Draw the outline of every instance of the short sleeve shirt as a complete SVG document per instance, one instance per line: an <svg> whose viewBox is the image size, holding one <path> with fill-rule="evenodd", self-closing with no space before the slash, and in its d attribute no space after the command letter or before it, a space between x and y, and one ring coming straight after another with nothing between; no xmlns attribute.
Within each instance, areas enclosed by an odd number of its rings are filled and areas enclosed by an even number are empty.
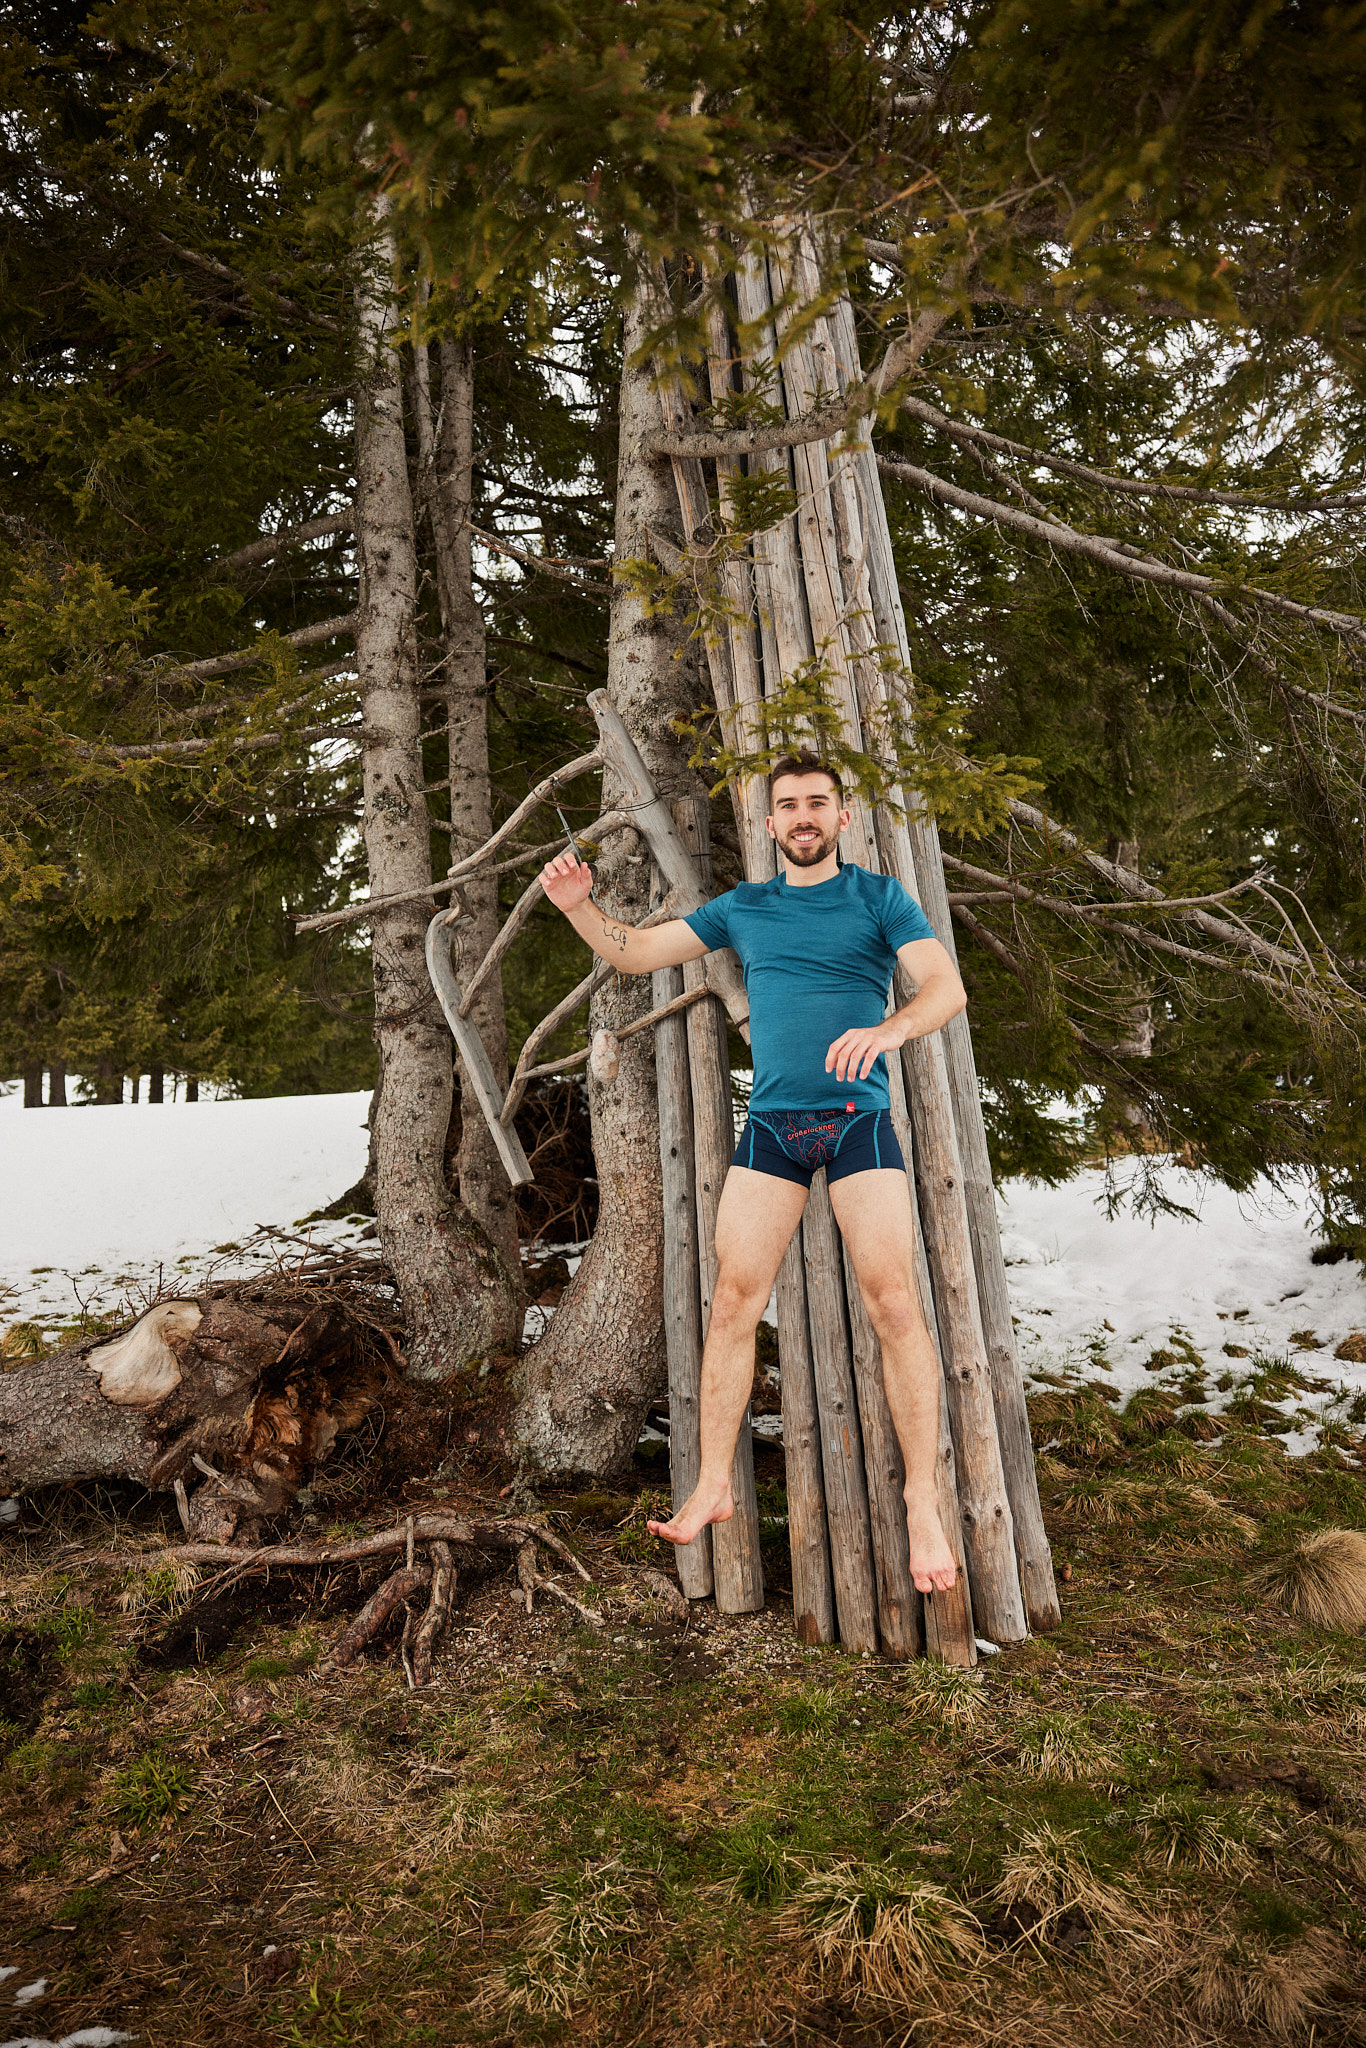
<svg viewBox="0 0 1366 2048"><path fill-rule="evenodd" d="M935 935L922 910L899 880L846 863L829 881L807 886L789 886L784 875L760 884L743 883L688 915L685 921L710 950L731 946L740 958L750 1003L754 1082L751 1105L755 1110L887 1108L889 1099L885 1057L881 1054L865 1080L840 1082L824 1068L829 1046L847 1030L878 1025L885 1016L897 951L904 944Z"/></svg>

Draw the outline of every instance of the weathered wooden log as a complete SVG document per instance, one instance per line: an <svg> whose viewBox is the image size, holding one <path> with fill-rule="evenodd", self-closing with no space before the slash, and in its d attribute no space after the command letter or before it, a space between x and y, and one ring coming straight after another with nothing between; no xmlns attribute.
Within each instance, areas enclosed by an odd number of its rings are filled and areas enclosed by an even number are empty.
<svg viewBox="0 0 1366 2048"><path fill-rule="evenodd" d="M568 1547L546 1527L516 1518L492 1521L447 1514L417 1514L399 1525L356 1538L312 1544L284 1543L239 1550L219 1544L192 1542L137 1551L117 1550L86 1554L85 1563L129 1566L152 1571L183 1563L228 1568L215 1585L216 1592L256 1572L282 1568L332 1568L407 1549L412 1544L440 1541L472 1548L518 1552L528 1541L543 1545L588 1584L592 1576Z"/></svg>
<svg viewBox="0 0 1366 2048"><path fill-rule="evenodd" d="M807 1315L807 1296L799 1230L787 1248L777 1281L777 1313L784 1454L795 1629L800 1641L811 1644L835 1641L837 1629L821 1451L821 1425Z"/></svg>
<svg viewBox="0 0 1366 2048"><path fill-rule="evenodd" d="M910 1577L904 1463L885 1391L880 1344L863 1302L848 1251L844 1246L845 1283L850 1323L852 1364L858 1401L878 1605L878 1623L883 1655L897 1661L921 1655L924 1647L919 1596Z"/></svg>
<svg viewBox="0 0 1366 2048"><path fill-rule="evenodd" d="M126 1477L157 1489L187 1483L190 1534L218 1540L249 1530L281 1509L343 1430L354 1426L379 1397L384 1368L362 1325L335 1303L311 1308L308 1302L262 1304L223 1298L160 1303L114 1340L87 1339L0 1376L0 1494L85 1478Z"/></svg>
<svg viewBox="0 0 1366 2048"><path fill-rule="evenodd" d="M674 1510L680 1508L692 1492L700 1469L700 1386L703 1337L699 1270L692 1106L685 1017L677 1011L656 1026L655 1044L663 1189L665 1338L668 1362L670 1476ZM704 1529L691 1543L674 1551L679 1582L689 1599L706 1598L714 1590L710 1529ZM653 977L653 998L657 1008L684 991L681 968L658 970Z"/></svg>
<svg viewBox="0 0 1366 2048"><path fill-rule="evenodd" d="M686 1012L689 1074L691 1079L702 1323L704 1338L709 1327L717 1274L715 1239L717 1210L735 1142L729 1064L724 1016L718 1003L707 999ZM713 1525L712 1558L717 1605L721 1612L752 1612L762 1608L764 1592L749 1411L746 1407L733 1457L731 1479L734 1513L730 1521ZM705 801L687 799L674 806L673 819L681 841L706 881L711 871ZM684 989L697 987L705 962L695 961L683 965Z"/></svg>
<svg viewBox="0 0 1366 2048"><path fill-rule="evenodd" d="M1058 1625L1060 1611L1050 1549L1043 1521L1022 1380L1014 1338L1007 1283L968 1015L960 1014L943 1032L954 1122L958 1138L982 1324L996 1409L998 1440L1011 1511L1021 1583L1029 1626L1041 1631ZM873 638L909 666L909 643L875 457L865 439L850 461L865 522L862 544ZM915 874L915 892L946 948L956 951L938 835L933 819L922 813L909 818L907 832ZM841 298L830 317L830 349L840 390L862 377L852 306Z"/></svg>
<svg viewBox="0 0 1366 2048"><path fill-rule="evenodd" d="M801 1228L812 1358L821 1430L821 1452L834 1594L841 1641L854 1652L878 1650L877 1607L871 1529L857 1397L853 1377L843 1279L841 1247L822 1168L816 1173Z"/></svg>

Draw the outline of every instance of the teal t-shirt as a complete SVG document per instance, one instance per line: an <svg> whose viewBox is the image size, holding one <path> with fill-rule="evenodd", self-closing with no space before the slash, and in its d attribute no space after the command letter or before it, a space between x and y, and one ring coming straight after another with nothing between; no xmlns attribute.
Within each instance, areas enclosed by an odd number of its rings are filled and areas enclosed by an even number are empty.
<svg viewBox="0 0 1366 2048"><path fill-rule="evenodd" d="M897 950L906 943L935 936L922 910L898 880L846 863L832 879L814 885L789 887L783 875L762 884L742 883L684 919L709 950L730 946L740 958L750 1003L754 1082L751 1105L755 1110L886 1108L889 1101L885 1057L881 1054L865 1080L841 1082L824 1068L829 1046L848 1029L877 1025L885 1016Z"/></svg>

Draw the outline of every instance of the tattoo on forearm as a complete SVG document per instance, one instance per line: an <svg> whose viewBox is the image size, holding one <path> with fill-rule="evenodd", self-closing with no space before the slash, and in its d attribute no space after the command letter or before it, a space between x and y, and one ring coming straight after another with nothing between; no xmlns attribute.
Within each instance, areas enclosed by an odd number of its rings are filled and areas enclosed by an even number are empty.
<svg viewBox="0 0 1366 2048"><path fill-rule="evenodd" d="M603 938L606 943L616 946L619 951L624 952L627 946L630 928L611 923L604 917L602 924Z"/></svg>

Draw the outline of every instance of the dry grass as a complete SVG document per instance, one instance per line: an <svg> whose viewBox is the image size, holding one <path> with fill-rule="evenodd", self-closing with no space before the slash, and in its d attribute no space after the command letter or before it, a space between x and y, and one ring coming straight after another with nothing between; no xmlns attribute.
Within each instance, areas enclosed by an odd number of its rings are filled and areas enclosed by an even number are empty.
<svg viewBox="0 0 1366 2048"><path fill-rule="evenodd" d="M1047 1824L1025 1835L1007 1857L994 1896L1006 1910L1027 1905L1039 1916L1032 1934L1042 1940L1067 1914L1082 1913L1096 1938L1138 1933L1151 1923L1127 1891L1098 1877L1075 1832L1059 1832Z"/></svg>
<svg viewBox="0 0 1366 2048"><path fill-rule="evenodd" d="M1112 1478L1075 1488L1058 1503L1055 1516L1079 1528L1120 1529L1176 1520L1180 1528L1181 1547L1206 1548L1230 1543L1251 1544L1257 1536L1256 1523L1201 1485L1177 1478L1156 1481Z"/></svg>
<svg viewBox="0 0 1366 2048"><path fill-rule="evenodd" d="M548 1894L545 1904L524 1923L517 1957L486 1977L474 2001L475 2010L483 2017L569 2018L576 2002L588 1992L595 1965L606 1952L615 1951L620 1960L624 1947L643 1932L643 1922L623 1864L615 1859L585 1872L582 1885Z"/></svg>
<svg viewBox="0 0 1366 2048"><path fill-rule="evenodd" d="M1192 1977L1192 2002L1199 2017L1217 2026L1263 2029L1277 2040L1289 2041L1306 2035L1326 2006L1328 1994L1349 1975L1350 1959L1342 1939L1328 1931L1315 1928L1287 1948L1273 1948L1261 1939L1248 1937L1215 1943L1197 1962Z"/></svg>
<svg viewBox="0 0 1366 2048"><path fill-rule="evenodd" d="M1329 1867L1366 1886L1366 1829L1320 1824L1315 1845Z"/></svg>
<svg viewBox="0 0 1366 2048"><path fill-rule="evenodd" d="M809 1940L821 1973L854 1998L904 2008L948 1967L978 1962L985 1950L978 1923L956 1899L936 1885L914 1881L895 1872L850 1861L812 1872L799 1887L783 1917L786 1929Z"/></svg>
<svg viewBox="0 0 1366 2048"><path fill-rule="evenodd" d="M1070 1715L1060 1714L1036 1722L1023 1730L1019 1738L1019 1767L1021 1771L1039 1778L1071 1783L1087 1782L1102 1776L1113 1769L1113 1759L1096 1743L1084 1721Z"/></svg>
<svg viewBox="0 0 1366 2048"><path fill-rule="evenodd" d="M1338 1666L1325 1656L1285 1666L1264 1688L1268 1704L1282 1719L1301 1713L1330 1717L1353 1734L1366 1733L1366 1671L1349 1670Z"/></svg>
<svg viewBox="0 0 1366 2048"><path fill-rule="evenodd" d="M1140 1832L1168 1871L1179 1864L1223 1875L1246 1871L1253 1865L1245 1825L1237 1818L1209 1806L1191 1795L1163 1793L1151 1804L1139 1822Z"/></svg>
<svg viewBox="0 0 1366 2048"><path fill-rule="evenodd" d="M1291 1615L1314 1626L1347 1633L1366 1627L1366 1531L1328 1528L1302 1537L1288 1550L1259 1568L1253 1579L1279 1607Z"/></svg>
<svg viewBox="0 0 1366 2048"><path fill-rule="evenodd" d="M910 1712L948 1733L974 1726L986 1712L981 1680L978 1674L927 1659L908 1667L902 1697Z"/></svg>

